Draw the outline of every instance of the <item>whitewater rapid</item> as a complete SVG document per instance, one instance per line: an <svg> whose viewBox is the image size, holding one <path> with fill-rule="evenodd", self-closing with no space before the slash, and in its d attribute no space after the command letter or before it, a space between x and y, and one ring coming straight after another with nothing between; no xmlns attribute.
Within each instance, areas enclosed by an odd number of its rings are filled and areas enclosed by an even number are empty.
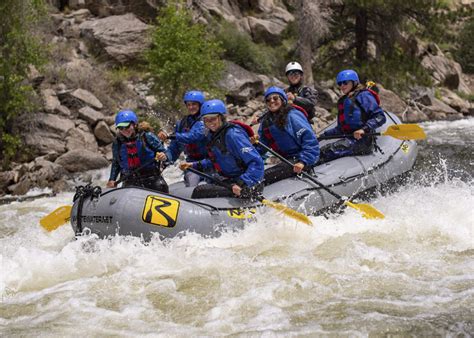
<svg viewBox="0 0 474 338"><path fill-rule="evenodd" d="M423 124L429 139L421 143L420 156L414 173L404 184L376 195L369 203L385 214L385 220L365 220L352 208L331 217L311 217L313 228L269 212L239 232L224 233L221 237L209 239L192 234L163 241L155 239L145 246L138 238L119 237L103 241L87 235L74 241L74 233L68 224L49 234L39 226L39 219L61 205L72 203L72 194L65 193L49 198L0 206L0 336L23 335L114 335L125 336L146 335L188 336L231 335L260 336L317 335L350 336L384 335L469 336L474 333L474 214L473 164L474 124L472 120ZM179 171L170 168L168 180L178 179Z"/></svg>

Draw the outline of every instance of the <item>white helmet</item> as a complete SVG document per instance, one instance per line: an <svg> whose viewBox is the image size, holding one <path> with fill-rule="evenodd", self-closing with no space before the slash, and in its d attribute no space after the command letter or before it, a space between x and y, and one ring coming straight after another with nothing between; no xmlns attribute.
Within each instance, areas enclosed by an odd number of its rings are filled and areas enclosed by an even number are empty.
<svg viewBox="0 0 474 338"><path fill-rule="evenodd" d="M293 62L288 63L285 70L285 74L286 74L290 71L292 71L296 70L301 72L302 73L303 73L303 69L301 65L297 62L295 61L291 61Z"/></svg>

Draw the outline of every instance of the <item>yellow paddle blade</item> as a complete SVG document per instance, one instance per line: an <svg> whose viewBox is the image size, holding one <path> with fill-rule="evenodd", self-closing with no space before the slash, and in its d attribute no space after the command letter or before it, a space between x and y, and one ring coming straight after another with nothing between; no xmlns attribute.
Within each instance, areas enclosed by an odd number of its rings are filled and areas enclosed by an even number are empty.
<svg viewBox="0 0 474 338"><path fill-rule="evenodd" d="M313 225L311 221L307 216L292 209L282 204L263 199L263 200L260 201L265 205L273 208L282 212L286 215L296 220L306 224L309 225Z"/></svg>
<svg viewBox="0 0 474 338"><path fill-rule="evenodd" d="M423 129L419 125L415 124L402 124L398 125L392 125L388 127L386 131L381 133L381 135L387 135L402 140L418 140L425 139L426 135Z"/></svg>
<svg viewBox="0 0 474 338"><path fill-rule="evenodd" d="M357 210L362 213L363 217L370 219L383 219L385 218L384 214L379 211L372 206L368 204L358 204L347 201L343 203L348 206Z"/></svg>
<svg viewBox="0 0 474 338"><path fill-rule="evenodd" d="M68 222L70 217L72 206L66 205L68 206L62 206L58 208L48 215L44 217L40 220L40 224L46 231L50 232L56 229L60 226Z"/></svg>

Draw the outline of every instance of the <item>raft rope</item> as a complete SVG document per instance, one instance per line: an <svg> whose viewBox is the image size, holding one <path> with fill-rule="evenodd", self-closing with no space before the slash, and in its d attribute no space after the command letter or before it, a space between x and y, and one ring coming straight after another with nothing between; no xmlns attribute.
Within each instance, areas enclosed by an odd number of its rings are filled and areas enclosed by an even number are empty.
<svg viewBox="0 0 474 338"><path fill-rule="evenodd" d="M102 191L100 186L96 186L94 187L89 184L85 186L76 186L76 192L73 198L73 202L79 199L76 218L77 222L77 227L76 236L81 235L83 231L82 222L82 212L84 200L89 196L91 200L96 199L100 196Z"/></svg>

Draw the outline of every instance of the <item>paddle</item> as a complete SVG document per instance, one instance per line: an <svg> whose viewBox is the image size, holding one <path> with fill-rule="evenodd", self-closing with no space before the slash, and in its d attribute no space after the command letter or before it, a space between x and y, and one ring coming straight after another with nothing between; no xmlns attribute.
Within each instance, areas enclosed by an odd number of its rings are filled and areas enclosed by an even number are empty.
<svg viewBox="0 0 474 338"><path fill-rule="evenodd" d="M418 140L425 139L426 135L423 130L419 125L415 124L401 124L399 125L393 125L389 126L385 132L371 133L364 134L364 136L390 136L402 140ZM328 139L347 138L352 137L352 134L342 135L321 136L317 138L320 140Z"/></svg>
<svg viewBox="0 0 474 338"><path fill-rule="evenodd" d="M383 219L385 216L379 211L372 206L368 204L357 204L344 199L347 199L343 197L331 190L313 177L307 173L303 171L301 174L327 192L340 200L344 200L344 204L361 212L364 217L369 219L373 219L378 218ZM257 140L256 143L277 157L282 161L290 166L294 167L294 164L273 150Z"/></svg>
<svg viewBox="0 0 474 338"><path fill-rule="evenodd" d="M72 207L73 206L65 205L58 208L51 213L44 217L40 219L40 224L43 228L49 232L53 231L62 225L68 222L70 218L70 215ZM117 185L150 164L156 160L154 159L149 161L131 172L131 173L122 177L116 183Z"/></svg>
<svg viewBox="0 0 474 338"><path fill-rule="evenodd" d="M292 209L282 204L267 200L262 196L258 196L256 199L266 206L273 208L296 220L309 225L313 225L311 221L307 216ZM216 178L206 174L202 172L192 168L188 168L187 170L192 172L211 181L216 183L216 184L224 187L231 190L230 185L223 182Z"/></svg>

